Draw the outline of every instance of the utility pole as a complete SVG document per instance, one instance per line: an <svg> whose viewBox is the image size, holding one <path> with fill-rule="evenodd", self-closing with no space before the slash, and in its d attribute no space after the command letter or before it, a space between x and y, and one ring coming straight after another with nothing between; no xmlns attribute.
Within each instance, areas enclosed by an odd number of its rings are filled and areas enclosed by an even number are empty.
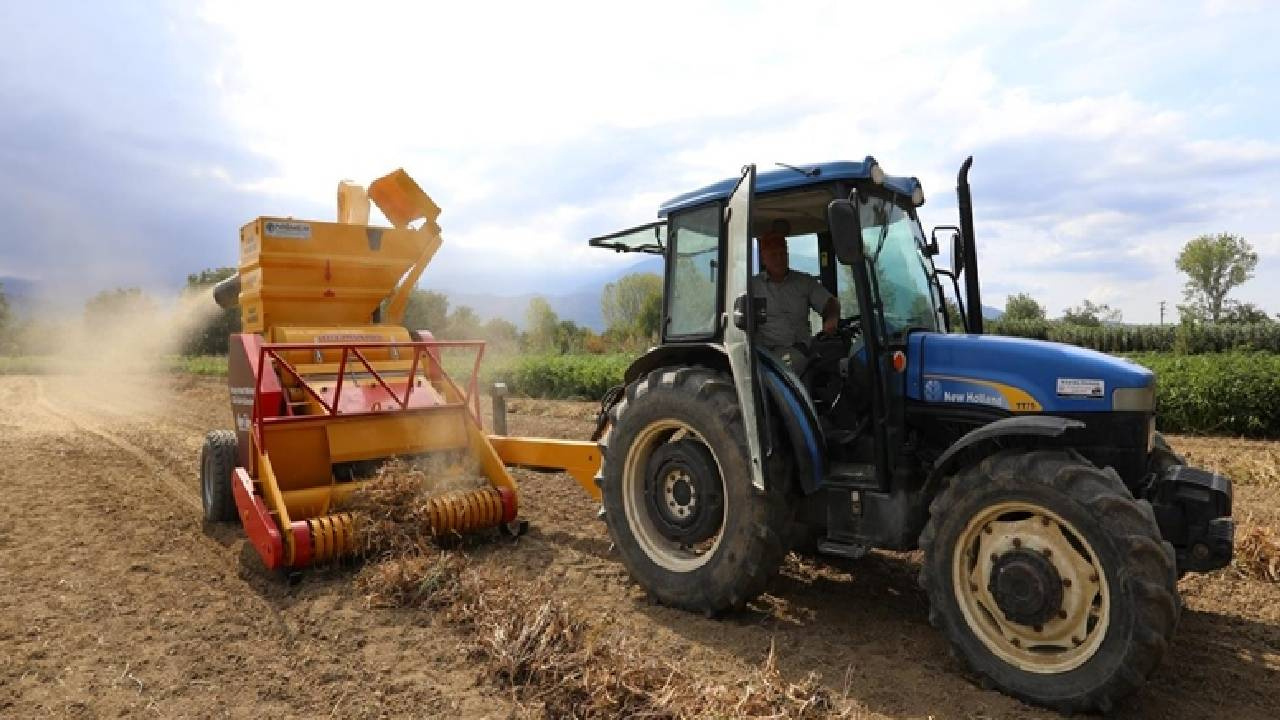
<svg viewBox="0 0 1280 720"><path fill-rule="evenodd" d="M1163 300L1159 302L1160 314L1160 325L1163 326L1164 322L1164 318L1166 305L1166 301Z"/></svg>

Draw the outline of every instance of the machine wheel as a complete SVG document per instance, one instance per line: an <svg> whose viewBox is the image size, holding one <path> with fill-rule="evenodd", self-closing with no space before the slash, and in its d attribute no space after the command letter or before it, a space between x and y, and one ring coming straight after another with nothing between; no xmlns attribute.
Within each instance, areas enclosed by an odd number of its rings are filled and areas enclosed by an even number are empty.
<svg viewBox="0 0 1280 720"><path fill-rule="evenodd" d="M234 432L226 430L213 430L206 434L201 454L201 491L204 519L208 522L229 522L237 519L238 515L232 494L231 475L238 462L237 438Z"/></svg>
<svg viewBox="0 0 1280 720"><path fill-rule="evenodd" d="M734 387L726 375L704 368L659 368L628 386L625 397L612 409L612 429L603 447L602 489L606 523L631 575L653 598L664 604L710 615L740 607L760 593L780 565L786 550L781 531L789 520L784 481L762 493L752 487L746 432Z"/></svg>
<svg viewBox="0 0 1280 720"><path fill-rule="evenodd" d="M1112 709L1115 701L1140 686L1157 665L1171 639L1179 617L1174 551L1161 537L1149 502L1134 499L1113 469L1098 469L1072 450L1008 450L992 456L956 476L930 506L930 519L919 541L925 555L920 580L930 599L930 623L944 631L954 649L984 681L1024 700L1067 712Z"/></svg>

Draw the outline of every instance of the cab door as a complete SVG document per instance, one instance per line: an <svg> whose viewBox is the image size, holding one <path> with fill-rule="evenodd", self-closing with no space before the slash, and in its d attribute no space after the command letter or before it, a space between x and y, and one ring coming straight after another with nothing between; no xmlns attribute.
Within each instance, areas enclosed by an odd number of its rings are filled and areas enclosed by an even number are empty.
<svg viewBox="0 0 1280 720"><path fill-rule="evenodd" d="M728 321L724 323L724 347L728 356L745 427L751 460L752 485L761 492L765 489L764 459L771 451L764 429L757 363L752 343L756 313L749 290L751 245L751 219L756 173L755 165L749 165L744 170L724 209L726 250L725 255L724 292Z"/></svg>

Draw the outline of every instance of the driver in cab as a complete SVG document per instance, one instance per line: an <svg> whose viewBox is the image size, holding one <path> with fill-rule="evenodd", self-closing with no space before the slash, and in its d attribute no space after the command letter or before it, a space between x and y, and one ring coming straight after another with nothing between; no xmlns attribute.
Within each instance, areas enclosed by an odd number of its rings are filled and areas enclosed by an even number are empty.
<svg viewBox="0 0 1280 720"><path fill-rule="evenodd" d="M790 268L786 236L789 225L784 221L775 221L769 232L761 235L758 240L761 262L765 270L750 279L750 290L754 298L763 298L766 302L766 321L755 329L755 343L778 356L798 374L802 374L807 363L807 349L810 338L809 310L820 313L823 319L822 332L829 335L836 332L840 317L840 303L814 276Z"/></svg>

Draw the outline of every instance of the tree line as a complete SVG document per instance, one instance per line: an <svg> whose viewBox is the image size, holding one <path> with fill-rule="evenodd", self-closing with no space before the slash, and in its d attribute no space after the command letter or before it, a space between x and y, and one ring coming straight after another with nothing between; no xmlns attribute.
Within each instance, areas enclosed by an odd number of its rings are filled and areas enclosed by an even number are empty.
<svg viewBox="0 0 1280 720"><path fill-rule="evenodd" d="M643 348L655 341L661 314L662 278L652 273L633 273L605 286L600 306L608 328L602 333L558 316L544 297L533 297L525 311L523 331L514 323L499 317L482 320L471 306L452 306L444 293L424 289L412 290L402 324L412 330L428 330L440 340L485 340L491 351L541 353L600 353ZM206 269L187 275L176 308L165 308L138 287L124 287L101 291L85 302L82 316L83 326L88 332L103 331L120 322L148 322L168 315L182 336L175 338L175 351L188 355L218 355L227 353L229 335L240 330L240 309L214 308L211 292L214 285L237 272L232 266ZM0 354L42 354L55 352L64 333L48 318L15 319L0 283Z"/></svg>
<svg viewBox="0 0 1280 720"><path fill-rule="evenodd" d="M1263 324L1275 322L1279 315L1274 318L1256 304L1233 300L1229 296L1232 291L1253 277L1259 259L1251 244L1242 237L1227 233L1201 235L1186 243L1175 260L1176 268L1186 275L1182 304L1177 305L1180 322L1184 324ZM1086 298L1077 306L1065 308L1059 321L1065 324L1089 327L1118 323L1123 320L1122 312L1104 303L1096 303ZM1002 321L1047 321L1045 308L1027 293L1018 293L1007 298Z"/></svg>
<svg viewBox="0 0 1280 720"><path fill-rule="evenodd" d="M600 306L607 326L603 334L558 316L545 298L535 297L526 308L524 330L502 317L483 320L467 305L451 307L446 294L415 288L407 306L403 324L410 329L429 329L437 338L449 340L482 339L496 350L541 353L596 353L640 350L657 340L662 311L662 278L652 273L631 273L604 287ZM1182 303L1176 307L1183 325L1271 324L1276 320L1256 304L1233 300L1229 293L1253 277L1259 255L1243 237L1227 233L1199 236L1186 243L1174 263L1186 277ZM1098 327L1122 322L1121 310L1086 298L1078 305L1064 309L1060 319L1049 321L1045 307L1026 292L1007 297L1001 323L1056 322L1069 326ZM103 290L84 304L84 324L90 328L107 327L111 318L151 317L162 309L138 287ZM17 321L0 284L0 354L45 353L56 347L59 333L42 328L38 320ZM223 309L199 323L188 323L178 349L185 354L225 354L228 335L239 330L239 311ZM187 276L179 305L213 302L208 296L213 285L235 273L235 267L208 268ZM947 309L957 327L960 319L955 304L947 300Z"/></svg>

